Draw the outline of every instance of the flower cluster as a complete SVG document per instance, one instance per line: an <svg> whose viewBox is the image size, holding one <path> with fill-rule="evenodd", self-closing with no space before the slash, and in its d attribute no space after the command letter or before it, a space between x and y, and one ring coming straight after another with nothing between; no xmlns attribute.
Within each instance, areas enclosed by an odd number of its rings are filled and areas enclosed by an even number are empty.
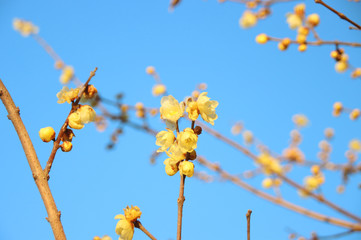
<svg viewBox="0 0 361 240"><path fill-rule="evenodd" d="M261 153L258 157L256 161L257 165L258 163L262 169L263 173L266 175L278 174L282 174L283 170L279 160L273 157L268 153Z"/></svg>
<svg viewBox="0 0 361 240"><path fill-rule="evenodd" d="M134 230L134 224L141 215L142 213L139 208L140 207L134 206L129 207L128 205L124 210L124 214L125 215L121 214L116 215L114 219L119 219L118 223L117 223L115 231L119 236L119 240L130 240L133 238Z"/></svg>
<svg viewBox="0 0 361 240"><path fill-rule="evenodd" d="M70 89L66 86L64 86L60 92L58 92L56 96L57 96L58 100L57 102L60 104L65 103L65 102L70 103L75 100L78 96L80 89L78 88L72 89L72 88Z"/></svg>
<svg viewBox="0 0 361 240"><path fill-rule="evenodd" d="M348 112L349 114L349 118L352 120L356 120L360 117L361 113L361 110L357 108L353 109L350 109L344 108L341 102L335 102L333 106L333 113L332 111L333 116L338 117L343 112Z"/></svg>
<svg viewBox="0 0 361 240"><path fill-rule="evenodd" d="M62 84L66 84L70 82L74 76L74 70L72 66L64 66L66 67L62 67L62 73L60 77L60 81Z"/></svg>
<svg viewBox="0 0 361 240"><path fill-rule="evenodd" d="M198 137L201 133L201 128L198 126L194 127L194 122L200 114L202 118L213 125L218 116L215 112L215 108L218 106L218 102L210 99L205 91L199 95L197 99L188 98L186 102L179 103L172 95L164 96L161 100L161 104L160 111L161 117L165 122L167 126L166 131L160 131L156 136L156 143L159 147L158 152L165 152L169 158L164 161L166 173L170 176L174 175L180 170L180 174L192 177L194 173L194 164L187 160L194 160L196 157L196 152ZM178 120L184 115L184 111L188 112L188 117L192 122L192 128L186 128L182 131L179 131ZM175 136L174 130L178 130Z"/></svg>
<svg viewBox="0 0 361 240"><path fill-rule="evenodd" d="M262 187L266 189L270 188L271 187L278 187L282 184L282 180L278 178L270 178L269 177L265 178L262 182Z"/></svg>
<svg viewBox="0 0 361 240"><path fill-rule="evenodd" d="M26 37L32 34L37 34L39 30L37 26L33 25L30 21L27 21L19 19L14 19L13 23L13 27L16 31L20 32L21 35L25 37Z"/></svg>
<svg viewBox="0 0 361 240"><path fill-rule="evenodd" d="M311 192L317 189L325 182L325 178L323 174L320 170L321 170L319 165L314 165L311 167L311 171L312 175L310 176L305 177L304 182L304 187L307 191ZM306 197L310 194L309 193L305 191L301 190L300 189L299 193L301 196Z"/></svg>

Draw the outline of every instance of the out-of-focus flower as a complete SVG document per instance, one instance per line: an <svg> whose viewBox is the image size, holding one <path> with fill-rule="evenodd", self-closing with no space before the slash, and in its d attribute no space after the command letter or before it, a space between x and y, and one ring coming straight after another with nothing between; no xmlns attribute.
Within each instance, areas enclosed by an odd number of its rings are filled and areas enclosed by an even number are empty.
<svg viewBox="0 0 361 240"><path fill-rule="evenodd" d="M177 138L178 144L180 148L183 153L191 152L198 147L197 146L198 137L191 128L187 128L180 132L178 133Z"/></svg>
<svg viewBox="0 0 361 240"><path fill-rule="evenodd" d="M64 62L60 60L57 60L54 65L55 69L57 69L58 70L63 68L64 66Z"/></svg>
<svg viewBox="0 0 361 240"><path fill-rule="evenodd" d="M307 17L306 22L309 25L313 27L316 27L320 22L320 18L318 14L314 13L315 14L311 14Z"/></svg>
<svg viewBox="0 0 361 240"><path fill-rule="evenodd" d="M340 73L341 73L345 72L348 68L348 62L346 61L340 61L336 62L335 66L335 70Z"/></svg>
<svg viewBox="0 0 361 240"><path fill-rule="evenodd" d="M301 52L303 52L307 50L307 45L305 44L301 44L298 46L298 50Z"/></svg>
<svg viewBox="0 0 361 240"><path fill-rule="evenodd" d="M265 178L262 182L262 187L267 189L271 187L272 187L273 183L273 180L270 178Z"/></svg>
<svg viewBox="0 0 361 240"><path fill-rule="evenodd" d="M199 90L203 91L207 89L207 84L205 83L201 83L197 86Z"/></svg>
<svg viewBox="0 0 361 240"><path fill-rule="evenodd" d="M341 102L335 102L333 106L333 115L335 116L339 116L343 109L343 106Z"/></svg>
<svg viewBox="0 0 361 240"><path fill-rule="evenodd" d="M353 109L350 114L349 116L351 120L355 120L359 117L361 113L359 109Z"/></svg>
<svg viewBox="0 0 361 240"><path fill-rule="evenodd" d="M361 77L361 68L356 68L353 72L352 70L351 77L354 78Z"/></svg>
<svg viewBox="0 0 361 240"><path fill-rule="evenodd" d="M300 3L302 4L297 4L294 8L294 13L302 18L303 16L304 18L305 13L305 9L306 7L304 3Z"/></svg>
<svg viewBox="0 0 361 240"><path fill-rule="evenodd" d="M311 168L311 170L312 174L316 175L320 173L320 166L318 165L313 165Z"/></svg>
<svg viewBox="0 0 361 240"><path fill-rule="evenodd" d="M296 126L300 127L304 127L308 125L309 121L307 117L305 115L301 114L295 114L292 118L293 121Z"/></svg>
<svg viewBox="0 0 361 240"><path fill-rule="evenodd" d="M349 148L354 151L360 152L361 150L361 144L360 140L356 139L352 139L349 143Z"/></svg>
<svg viewBox="0 0 361 240"><path fill-rule="evenodd" d="M175 139L175 136L173 132L169 129L166 130L168 131L163 131L159 132L156 136L156 145L160 146L160 148L156 151L159 152L163 152L167 150L173 143Z"/></svg>
<svg viewBox="0 0 361 240"><path fill-rule="evenodd" d="M79 90L78 88L72 89L70 89L66 86L64 86L61 91L57 93L58 103L61 104L65 102L70 103L75 100L76 97L78 96Z"/></svg>
<svg viewBox="0 0 361 240"><path fill-rule="evenodd" d="M134 222L141 216L141 212L139 208L136 206L129 208L129 206L126 206L128 207L124 209L124 215L120 214L115 216L115 219L119 219L118 223L117 223L115 231L119 236L119 240L132 240L134 232Z"/></svg>
<svg viewBox="0 0 361 240"><path fill-rule="evenodd" d="M56 134L53 128L51 127L44 127L46 128L41 128L39 132L39 136L43 142L49 142L54 139Z"/></svg>
<svg viewBox="0 0 361 240"><path fill-rule="evenodd" d="M268 36L265 34L263 33L256 36L256 42L260 44L264 44L267 43L268 39Z"/></svg>
<svg viewBox="0 0 361 240"><path fill-rule="evenodd" d="M332 128L327 128L324 130L324 134L327 139L332 139L334 135L334 129Z"/></svg>
<svg viewBox="0 0 361 240"><path fill-rule="evenodd" d="M251 131L247 130L243 132L243 138L245 142L245 143L250 144L252 144L254 140L253 133Z"/></svg>
<svg viewBox="0 0 361 240"><path fill-rule="evenodd" d="M151 75L155 74L155 68L152 66L148 66L146 69L146 73L150 75Z"/></svg>
<svg viewBox="0 0 361 240"><path fill-rule="evenodd" d="M185 175L188 177L192 177L194 173L194 164L192 162L188 161L182 161L181 163L180 161L179 168L180 174Z"/></svg>
<svg viewBox="0 0 361 240"><path fill-rule="evenodd" d="M82 124L86 124L95 120L96 114L96 113L92 107L88 105L83 105L78 108L77 112L79 112L80 116L80 120Z"/></svg>
<svg viewBox="0 0 361 240"><path fill-rule="evenodd" d="M297 162L298 163L302 163L304 160L304 155L300 149L296 147L292 147L285 149L283 152L283 156L291 161Z"/></svg>
<svg viewBox="0 0 361 240"><path fill-rule="evenodd" d="M249 28L254 26L255 25L256 25L258 19L256 14L250 11L246 10L243 14L239 21L240 26L243 28Z"/></svg>
<svg viewBox="0 0 361 240"><path fill-rule="evenodd" d="M166 86L163 84L157 84L153 87L152 92L152 94L155 96L159 96L164 94L166 91Z"/></svg>
<svg viewBox="0 0 361 240"><path fill-rule="evenodd" d="M261 166L263 171L266 175L277 174L281 174L283 170L278 160L266 153L263 153L259 155L256 162Z"/></svg>
<svg viewBox="0 0 361 240"><path fill-rule="evenodd" d="M241 122L238 122L234 124L231 129L231 133L234 135L238 135L242 132L243 128L243 126Z"/></svg>
<svg viewBox="0 0 361 240"><path fill-rule="evenodd" d="M302 26L302 19L299 15L291 13L290 13L286 15L287 18L287 22L289 26L291 29L295 29L301 26Z"/></svg>
<svg viewBox="0 0 361 240"><path fill-rule="evenodd" d="M70 82L69 81L74 77L74 70L72 66L66 66L62 69L62 73L60 77L60 81L62 84L66 84Z"/></svg>
<svg viewBox="0 0 361 240"><path fill-rule="evenodd" d="M36 34L39 32L39 28L29 21L25 21L20 19L14 19L13 22L13 26L14 30L18 31L22 36L26 37L32 34Z"/></svg>

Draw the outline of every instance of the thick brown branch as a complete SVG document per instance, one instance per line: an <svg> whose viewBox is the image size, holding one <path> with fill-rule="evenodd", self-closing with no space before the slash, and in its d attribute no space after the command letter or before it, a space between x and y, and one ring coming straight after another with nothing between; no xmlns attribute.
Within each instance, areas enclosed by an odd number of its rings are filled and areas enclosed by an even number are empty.
<svg viewBox="0 0 361 240"><path fill-rule="evenodd" d="M356 231L361 231L361 224L357 224L336 218L330 217L307 209L289 202L277 197L273 196L255 188L241 180L240 178L232 175L225 171L217 164L211 163L204 158L199 156L197 159L199 163L200 163L210 169L217 172L223 179L226 179L246 190L249 191L257 196L267 200L275 204L286 208L304 215L318 220L324 222L350 229Z"/></svg>
<svg viewBox="0 0 361 240"><path fill-rule="evenodd" d="M134 222L134 226L144 232L149 238L153 240L157 240L146 228L142 225L140 221L136 220L138 221Z"/></svg>
<svg viewBox="0 0 361 240"><path fill-rule="evenodd" d="M342 19L347 21L356 27L357 27L357 29L361 30L361 26L356 23L343 14L344 13L339 12L333 8L331 7L321 0L315 0L315 3L323 5L325 7L336 14Z"/></svg>
<svg viewBox="0 0 361 240"><path fill-rule="evenodd" d="M182 174L180 174L181 178L180 183L179 197L177 203L178 201L178 213L177 230L177 240L181 240L182 221L183 205L185 200L184 193L184 188L185 180L186 176Z"/></svg>
<svg viewBox="0 0 361 240"><path fill-rule="evenodd" d="M91 79L95 76L95 71L96 73L97 69L96 67L93 72L92 70L88 79L81 89L77 97L72 105L72 108L69 113L67 117L58 134L57 138L54 142L52 150L46 165L44 169L44 172L48 180L50 178L49 174L57 152L60 147L60 142L63 136L63 135L67 128L68 124L68 117L76 110L80 100Z"/></svg>
<svg viewBox="0 0 361 240"><path fill-rule="evenodd" d="M9 93L1 80L0 81L0 97L8 113L8 117L12 122L19 138L23 148L34 178L36 184L45 206L48 215L47 219L51 225L54 236L56 240L65 240L66 238L60 219L60 212L57 208L55 202L48 184L46 176L43 171L30 138L26 129L20 117L19 110L15 105Z"/></svg>

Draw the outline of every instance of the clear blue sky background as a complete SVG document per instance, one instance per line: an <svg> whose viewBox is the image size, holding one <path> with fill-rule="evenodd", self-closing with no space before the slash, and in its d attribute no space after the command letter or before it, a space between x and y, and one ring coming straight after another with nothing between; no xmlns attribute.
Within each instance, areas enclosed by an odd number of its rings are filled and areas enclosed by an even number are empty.
<svg viewBox="0 0 361 240"><path fill-rule="evenodd" d="M332 105L336 100L351 108L360 107L361 80L352 80L348 74L339 74L334 71L334 60L329 57L332 46L312 47L300 54L293 45L287 52L279 52L276 42L258 46L253 39L258 34L264 32L273 36L294 38L296 33L289 29L285 21L285 13L293 10L294 3L277 4L273 8L273 14L250 31L240 29L238 21L244 9L242 5L231 3L220 4L216 1L186 0L171 14L168 10L168 1L0 1L0 76L17 104L43 167L51 151L52 144L44 144L37 135L41 127L51 126L58 130L64 121L69 109L67 104L57 105L56 94L62 87L58 80L60 73L53 68L53 61L32 38L24 38L12 29L12 20L16 17L30 20L40 27L40 34L68 64L74 66L77 76L84 82L96 65L99 69L93 82L102 94L111 98L119 92L125 92L125 102L132 104L140 101L149 106L159 107L161 100L150 95L154 80L144 72L147 65L155 66L170 93L178 99L190 94L198 83L207 82L210 97L220 102L215 129L240 142L242 138L231 136L230 129L232 124L240 119L264 144L279 153L288 146L289 132L294 128L291 118L294 113L305 113L312 123L303 131L304 139L301 148L309 159L315 159L325 127L334 127L336 134L333 144L332 161L339 163L345 162L344 153L351 138L361 138L359 121L351 122L345 114L338 118L331 117ZM59 209L62 213L62 220L68 239L91 239L96 235L108 234L116 240L114 216L131 204L139 206L143 213L140 221L159 239L175 239L179 176L169 177L164 173L163 155L154 166L149 164L149 155L156 149L154 137L128 128L120 139L115 149L111 151L104 149L116 124L112 124L104 133L99 133L91 123L76 133L73 150L69 153L58 152L51 174L50 185ZM186 180L183 234L183 239L246 239L245 213L252 208L252 239L287 239L289 228L309 237L311 230L326 235L342 231L342 229L316 221L271 204L227 182L204 183L194 178ZM46 213L19 141L3 107L0 107L0 148L1 154L0 195L0 240L31 239L53 239L51 229L45 218ZM254 168L253 163L238 152L204 133L199 140L197 152L214 162L220 162L225 169L235 174ZM361 41L361 32L348 30L349 24L319 5L307 0L307 13L319 12L322 24L317 28L322 39L334 40ZM361 175L353 176L343 195L337 194L335 189L341 180L341 174L326 172L326 183L322 190L327 197L355 214L361 215L361 196L358 187ZM342 216L310 199L301 199L293 189L283 185L282 190L285 199L335 217ZM343 0L329 2L357 22L361 23L361 4ZM361 67L360 49L345 48L353 65ZM303 169L293 173L291 178L300 183L310 171ZM157 117L151 124L160 131L164 126ZM133 239L148 239L142 232L136 231ZM261 187L262 177L251 181L254 186ZM345 239L360 239L360 235L355 234Z"/></svg>

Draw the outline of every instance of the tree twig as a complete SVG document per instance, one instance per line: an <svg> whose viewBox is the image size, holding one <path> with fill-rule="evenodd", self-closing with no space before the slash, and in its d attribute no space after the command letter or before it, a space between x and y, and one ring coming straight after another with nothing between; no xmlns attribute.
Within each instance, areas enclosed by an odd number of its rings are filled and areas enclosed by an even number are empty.
<svg viewBox="0 0 361 240"><path fill-rule="evenodd" d="M8 113L8 117L13 124L21 143L33 175L33 177L37 186L45 207L48 215L47 219L51 226L54 236L56 240L66 240L66 238L60 218L61 214L58 210L56 206L55 202L48 184L46 176L42 169L41 165L38 159L34 148L30 138L26 129L19 114L20 110L15 105L9 93L0 78L0 97Z"/></svg>
<svg viewBox="0 0 361 240"><path fill-rule="evenodd" d="M304 44L315 46L324 45L340 45L356 47L361 47L361 43L344 42L335 40L336 41L328 41L320 40L322 41L316 40L318 41L308 41ZM269 36L267 36L270 41L282 42L283 39L282 38L278 38ZM295 44L299 45L299 42L295 41L296 40L291 40L290 42L291 44Z"/></svg>
<svg viewBox="0 0 361 240"><path fill-rule="evenodd" d="M134 222L134 226L144 232L149 238L153 240L157 240L146 228L142 225L140 221L138 221L138 220Z"/></svg>
<svg viewBox="0 0 361 240"><path fill-rule="evenodd" d="M49 181L49 174L57 152L60 147L60 142L63 136L63 135L67 128L68 124L68 118L72 113L76 111L78 105L81 98L91 79L95 76L95 72L97 71L97 67L96 67L93 72L92 70L88 79L85 84L84 84L77 97L72 104L72 107L66 119L59 132L56 140L54 141L52 150L48 160L44 169L44 173Z"/></svg>
<svg viewBox="0 0 361 240"><path fill-rule="evenodd" d="M250 221L252 210L248 210L246 215L247 223L247 240L250 240Z"/></svg>
<svg viewBox="0 0 361 240"><path fill-rule="evenodd" d="M183 206L185 199L184 194L184 190L185 180L186 176L182 174L180 174L181 178L180 180L180 184L179 197L177 202L178 204L178 212L177 229L177 240L181 240L182 221L183 211Z"/></svg>
<svg viewBox="0 0 361 240"><path fill-rule="evenodd" d="M315 2L315 3L323 5L325 7L336 14L342 19L346 21L347 21L353 25L359 30L361 30L361 26L356 23L343 14L344 13L339 12L335 9L326 4L323 0L314 0Z"/></svg>

